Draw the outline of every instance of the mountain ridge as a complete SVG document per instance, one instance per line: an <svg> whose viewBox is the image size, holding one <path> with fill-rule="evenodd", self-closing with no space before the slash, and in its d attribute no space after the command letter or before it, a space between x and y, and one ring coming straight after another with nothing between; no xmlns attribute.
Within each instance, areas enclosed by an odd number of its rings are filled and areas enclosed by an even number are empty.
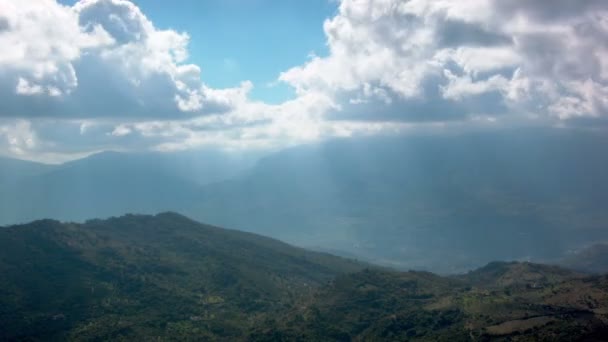
<svg viewBox="0 0 608 342"><path fill-rule="evenodd" d="M121 321L138 322L138 326L125 336L146 336L165 329L168 323L193 324L191 317L204 317L208 338L226 338L242 334L241 319L253 319L262 312L276 310L289 303L296 292L305 291L330 279L343 271L361 269L365 265L324 254L309 252L270 238L201 224L175 213L168 212L156 215L128 215L102 220L90 220L85 223L64 223L54 220L40 220L24 225L14 225L0 229L0 271L5 275L0 282L0 301L4 309L0 310L0 330L10 334L0 335L0 339L12 339L35 335L58 338L82 338L117 333ZM156 305L155 301L176 311L172 312ZM24 322L17 314L28 317Z"/></svg>
<svg viewBox="0 0 608 342"><path fill-rule="evenodd" d="M604 205L608 191L608 158L602 153L590 153L598 146L608 145L605 135L568 130L538 130L520 132L513 130L451 134L328 140L317 144L299 146L269 154L263 158L240 159L239 155L222 155L217 152L189 153L172 157L156 153L138 155L112 153L69 163L70 167L59 166L41 176L21 178L20 182L0 182L0 223L26 222L38 218L49 217L80 222L91 217L109 217L131 212L150 214L166 210L178 211L198 220L266 235L300 246L333 251L401 269L422 269L448 274L479 267L493 260L555 260L593 242L607 240L608 234L603 225L607 218Z"/></svg>
<svg viewBox="0 0 608 342"><path fill-rule="evenodd" d="M554 266L515 262L495 262L463 275L446 277L423 271L401 272L307 250L265 236L202 224L175 212L164 212L156 215L132 214L77 223L46 219L0 228L0 322L0 340L131 340L138 339L236 341L303 341L308 340L341 341L380 339L395 340L504 339L519 337L529 340L566 337L593 338L608 331L608 277L604 275L589 276Z"/></svg>

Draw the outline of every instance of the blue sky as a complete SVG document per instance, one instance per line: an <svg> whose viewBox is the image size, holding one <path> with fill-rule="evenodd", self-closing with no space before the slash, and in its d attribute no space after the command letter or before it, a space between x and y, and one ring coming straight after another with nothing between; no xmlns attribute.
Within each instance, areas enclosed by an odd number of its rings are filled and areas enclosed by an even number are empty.
<svg viewBox="0 0 608 342"><path fill-rule="evenodd" d="M335 15L338 2L329 0L185 0L173 2L168 6L166 1L150 0L136 0L135 2L145 14L158 28L175 30L188 33L191 39L189 47L190 58L189 62L202 66L202 77L209 86L216 88L225 88L237 86L242 80L251 80L254 85L251 95L252 99L272 103L279 103L294 96L292 88L280 82L275 82L281 72L295 66L303 64L311 53L322 56L327 53L326 38L323 31L323 21ZM75 0L61 0L64 4L73 5Z"/></svg>

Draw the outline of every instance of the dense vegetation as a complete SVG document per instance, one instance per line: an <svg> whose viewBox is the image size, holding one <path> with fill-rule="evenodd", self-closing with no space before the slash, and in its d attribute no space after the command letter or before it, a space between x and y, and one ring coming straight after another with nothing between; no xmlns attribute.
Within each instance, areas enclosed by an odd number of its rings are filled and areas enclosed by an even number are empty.
<svg viewBox="0 0 608 342"><path fill-rule="evenodd" d="M306 251L262 236L203 225L177 214L167 213L154 216L133 215L78 224L46 220L0 229L0 340L244 340L265 341L438 340L522 340L593 339L608 335L608 277L582 274L557 267L525 263L493 263L464 275L444 277L424 272L395 272L324 254Z"/></svg>
<svg viewBox="0 0 608 342"><path fill-rule="evenodd" d="M297 297L330 280L337 274L359 270L363 265L325 254L309 252L265 237L203 225L176 214L167 213L154 216L126 216L103 221L95 220L82 224L65 224L48 220L0 229L0 340L25 338L80 339L150 338L157 336L212 338L230 339L241 336L265 314L289 307Z"/></svg>
<svg viewBox="0 0 608 342"><path fill-rule="evenodd" d="M460 277L442 278L428 273L416 272L401 273L369 270L339 277L330 285L321 289L290 312L287 319L283 318L273 321L271 325L257 329L253 335L256 340L310 341L315 340L348 341L369 341L378 340L401 341L409 340L442 341L494 340L511 341L603 340L608 332L608 276L584 276L555 267L523 263L493 263L481 269Z"/></svg>

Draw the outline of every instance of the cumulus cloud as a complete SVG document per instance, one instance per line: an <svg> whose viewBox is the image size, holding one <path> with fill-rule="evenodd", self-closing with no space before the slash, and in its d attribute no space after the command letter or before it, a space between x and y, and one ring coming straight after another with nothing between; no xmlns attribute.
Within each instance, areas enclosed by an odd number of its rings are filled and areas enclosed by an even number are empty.
<svg viewBox="0 0 608 342"><path fill-rule="evenodd" d="M201 80L199 66L186 63L189 35L171 30L160 30L129 0L83 0L71 7L63 6L52 0L14 2L7 0L0 0L1 18L0 46L3 52L0 58L0 117L60 117L69 118L122 117L179 119L197 115L226 112L232 108L251 87L246 84L236 89L220 90L209 89Z"/></svg>
<svg viewBox="0 0 608 342"><path fill-rule="evenodd" d="M608 3L600 0L519 1L479 0L452 1L442 0L342 0L336 17L326 21L324 27L330 52L328 56L314 58L307 63L284 72L279 78L296 88L299 94L314 92L330 94L337 99L339 111L332 115L341 119L366 117L371 120L401 120L405 121L458 120L482 114L494 114L508 112L528 112L563 119L585 116L596 117L606 115L606 91L608 84L608 52L606 48L608 35ZM361 108L353 108L353 104L363 104L365 114L361 114Z"/></svg>
<svg viewBox="0 0 608 342"><path fill-rule="evenodd" d="M37 146L37 138L35 132L32 130L29 122L23 120L19 120L10 124L0 125L0 146L4 146L12 154L20 156L26 154L26 151L33 149Z"/></svg>
<svg viewBox="0 0 608 342"><path fill-rule="evenodd" d="M247 81L228 89L215 89L204 83L200 66L188 63L189 34L158 28L134 3L126 0L82 0L70 7L52 0L0 1L0 153L28 157L58 158L58 154L74 156L105 149L126 150L150 149L172 151L207 145L229 148L286 146L330 137L399 132L427 127L502 124L514 119L546 124L584 126L605 125L608 117L608 3L603 0L506 1L497 0L340 0L336 15L323 23L329 52L281 73L277 78L295 89L297 97L275 106L248 98L253 84Z"/></svg>

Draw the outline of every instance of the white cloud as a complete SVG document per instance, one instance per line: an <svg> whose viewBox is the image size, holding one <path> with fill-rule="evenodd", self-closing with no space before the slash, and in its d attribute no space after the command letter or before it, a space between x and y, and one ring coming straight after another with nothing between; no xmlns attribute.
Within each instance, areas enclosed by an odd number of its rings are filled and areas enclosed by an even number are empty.
<svg viewBox="0 0 608 342"><path fill-rule="evenodd" d="M139 150L152 149L169 151L212 145L233 148L266 148L308 142L329 137L397 132L424 127L460 127L464 125L503 124L513 118L553 124L581 119L605 119L608 113L608 2L601 0L509 1L493 0L341 0L336 15L323 23L329 50L326 56L311 56L307 62L281 73L277 79L294 87L297 97L276 106L249 99L253 84L247 81L228 89L214 89L201 80L201 66L188 63L189 34L157 28L136 5L126 0L82 0L72 7L62 6L54 0L0 1L0 153L43 158L58 158L107 149ZM238 68L230 58L225 61L226 70Z"/></svg>
<svg viewBox="0 0 608 342"><path fill-rule="evenodd" d="M115 127L111 134L113 136L122 137L120 136L125 136L131 133L133 131L127 126L123 125L119 125Z"/></svg>
<svg viewBox="0 0 608 342"><path fill-rule="evenodd" d="M160 30L129 0L82 0L72 7L63 6L52 0L14 2L9 0L0 0L0 11L5 27L0 36L0 87L2 98L0 104L0 117L57 117L76 118L117 117L182 119L188 116L227 112L237 100L229 96L241 96L243 88L216 90L205 86L200 77L200 67L187 63L189 35L171 30Z"/></svg>
<svg viewBox="0 0 608 342"><path fill-rule="evenodd" d="M19 120L11 124L0 125L0 150L5 149L7 154L13 154L19 156L26 154L28 150L35 148L37 144L37 140L36 133L32 130L29 122L23 120Z"/></svg>
<svg viewBox="0 0 608 342"><path fill-rule="evenodd" d="M478 81L473 81L472 77L468 76L464 76L458 77L448 70L445 70L445 76L449 83L445 86L440 86L445 99L458 101L472 95L479 95L491 91L500 91L509 87L509 80L501 75L494 75L489 78Z"/></svg>
<svg viewBox="0 0 608 342"><path fill-rule="evenodd" d="M500 94L497 100L514 112L528 110L562 119L580 116L596 117L606 115L605 90L608 85L608 43L608 3L604 1L523 1L479 0L454 1L440 0L342 0L336 17L327 21L324 26L330 52L328 56L314 58L304 65L292 68L281 75L280 79L296 88L299 94L314 92L331 94L350 111L339 114L341 118L360 118L359 112L349 105L373 102L377 112L391 112L391 120L418 121L434 117L444 121L451 113L433 113L435 102L448 101L454 109L453 116L460 119L478 114L470 111L464 113L459 109L464 102L482 112L491 112L500 107L475 98L485 94ZM420 115L420 111L427 111L428 116ZM393 100L385 99L388 93Z"/></svg>
<svg viewBox="0 0 608 342"><path fill-rule="evenodd" d="M72 63L80 57L82 49L99 47L111 43L111 38L97 27L93 27L91 31L86 33L81 30L78 24L78 19L69 8L59 5L53 0L29 1L18 1L0 0L0 15L5 24L0 36L0 47L3 51L0 55L0 74L3 92L13 87L20 95L49 94L49 89L56 89L52 92L68 93L77 86L77 80Z"/></svg>
<svg viewBox="0 0 608 342"><path fill-rule="evenodd" d="M19 95L29 95L40 94L44 92L44 88L41 86L36 84L32 84L27 80L21 77L19 77L18 82L16 88L16 93Z"/></svg>

